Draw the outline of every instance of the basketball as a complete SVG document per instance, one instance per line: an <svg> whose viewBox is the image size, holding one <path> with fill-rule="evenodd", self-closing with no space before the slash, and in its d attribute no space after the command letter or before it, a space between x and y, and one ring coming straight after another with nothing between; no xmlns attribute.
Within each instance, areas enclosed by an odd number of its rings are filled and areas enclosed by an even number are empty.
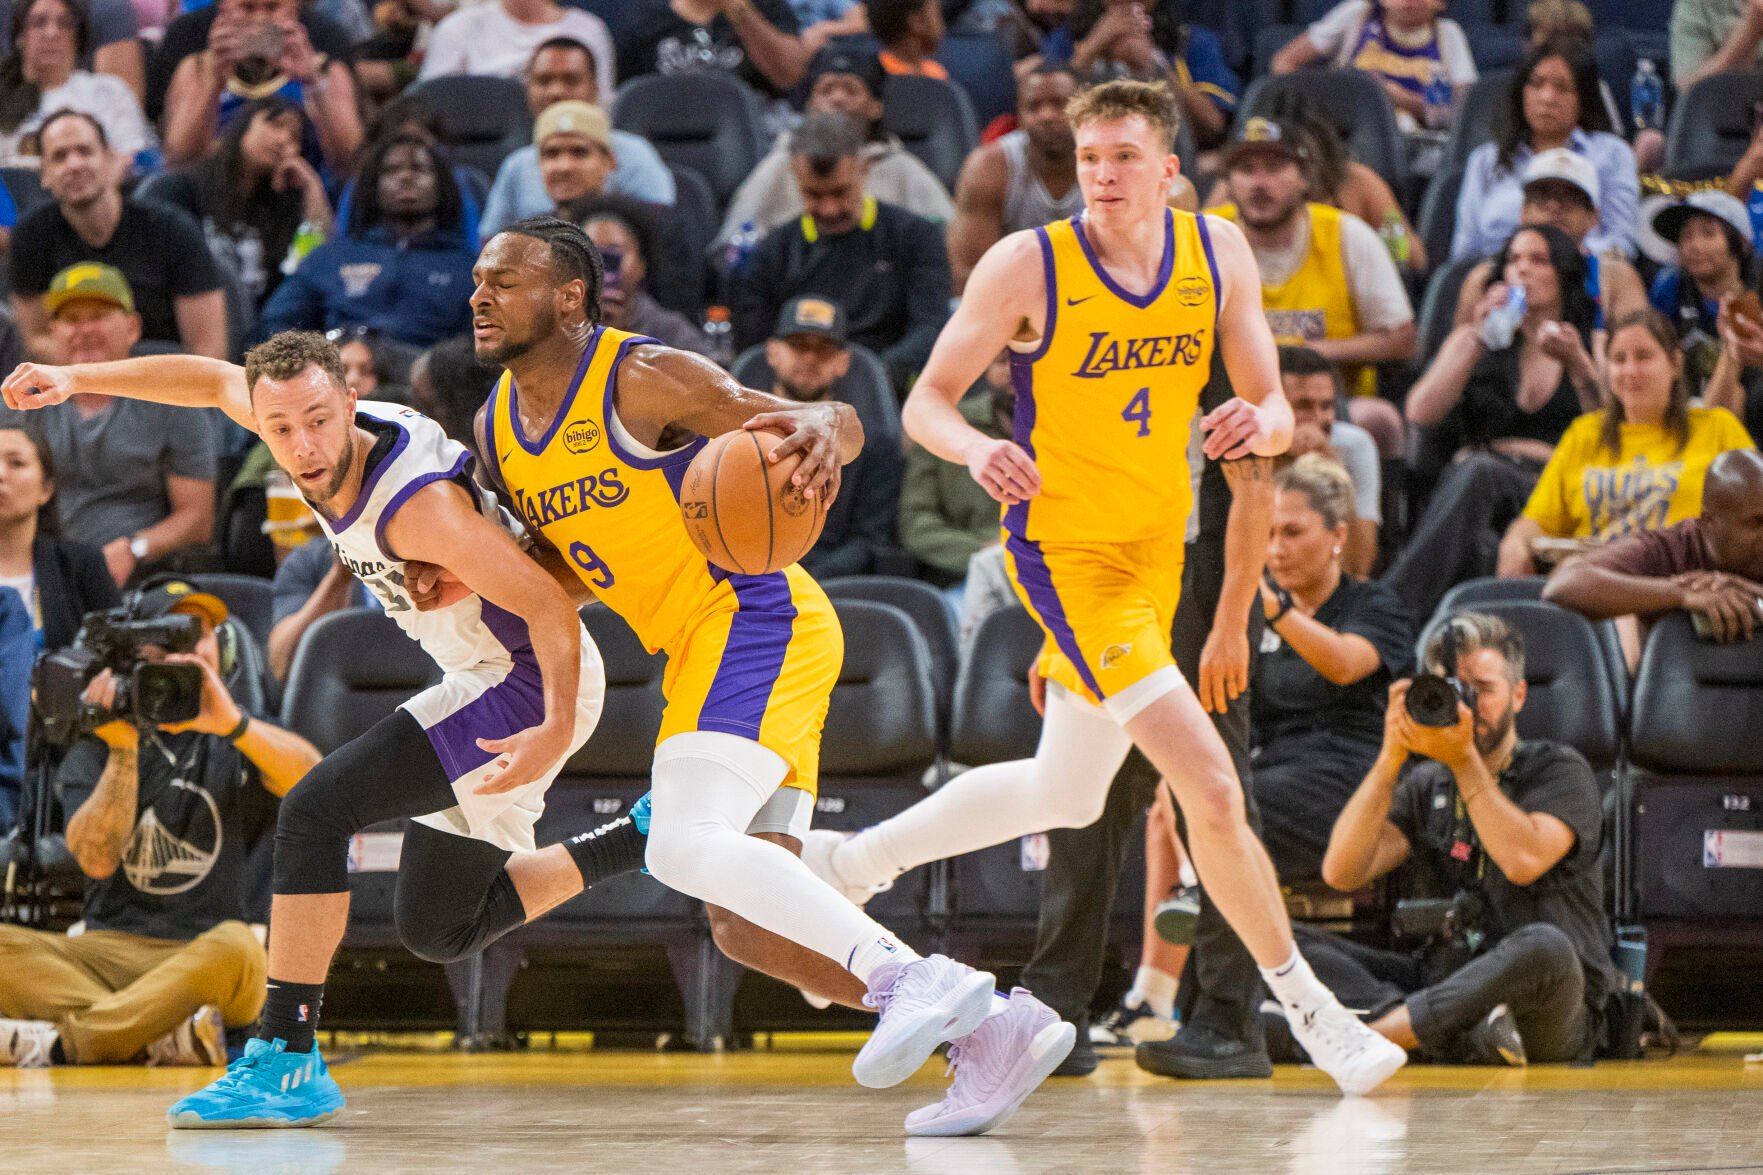
<svg viewBox="0 0 1763 1175"><path fill-rule="evenodd" d="M737 430L711 439L690 463L681 485L680 506L688 535L709 562L730 572L752 575L780 570L802 558L818 540L826 519L825 499L808 499L789 482L801 460L795 455L773 464L768 456L785 439L779 432Z"/></svg>

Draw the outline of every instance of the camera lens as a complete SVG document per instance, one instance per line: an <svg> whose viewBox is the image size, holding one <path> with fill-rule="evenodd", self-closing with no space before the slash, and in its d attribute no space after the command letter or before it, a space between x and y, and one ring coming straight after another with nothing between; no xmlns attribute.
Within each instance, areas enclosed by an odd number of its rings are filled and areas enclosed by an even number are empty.
<svg viewBox="0 0 1763 1175"><path fill-rule="evenodd" d="M132 691L135 713L142 724L161 725L192 720L200 713L203 678L200 668L192 665L143 665L135 672Z"/></svg>
<svg viewBox="0 0 1763 1175"><path fill-rule="evenodd" d="M1430 727L1449 727L1457 725L1459 692L1451 680L1435 674L1425 674L1414 677L1405 698L1405 707L1411 718L1418 724Z"/></svg>

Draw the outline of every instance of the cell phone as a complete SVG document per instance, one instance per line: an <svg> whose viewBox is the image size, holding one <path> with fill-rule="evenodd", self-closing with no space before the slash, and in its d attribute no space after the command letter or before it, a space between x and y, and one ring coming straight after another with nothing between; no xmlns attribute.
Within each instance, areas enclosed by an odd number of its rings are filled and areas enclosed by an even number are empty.
<svg viewBox="0 0 1763 1175"><path fill-rule="evenodd" d="M1736 318L1745 320L1753 329L1763 329L1763 301L1754 290L1746 290L1734 298L1729 307L1730 311Z"/></svg>
<svg viewBox="0 0 1763 1175"><path fill-rule="evenodd" d="M603 245L600 249L603 268L602 289L621 290L622 266L624 255L623 249L617 246Z"/></svg>

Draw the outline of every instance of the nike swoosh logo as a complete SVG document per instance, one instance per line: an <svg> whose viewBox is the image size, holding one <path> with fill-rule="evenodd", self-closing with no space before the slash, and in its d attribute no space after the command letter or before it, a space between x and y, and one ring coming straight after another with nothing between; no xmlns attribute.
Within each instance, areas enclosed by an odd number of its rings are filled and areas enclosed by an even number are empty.
<svg viewBox="0 0 1763 1175"><path fill-rule="evenodd" d="M1096 295L1090 295L1085 297L1073 299L1067 298L1066 303L1068 307L1074 307L1082 303L1092 299Z"/></svg>

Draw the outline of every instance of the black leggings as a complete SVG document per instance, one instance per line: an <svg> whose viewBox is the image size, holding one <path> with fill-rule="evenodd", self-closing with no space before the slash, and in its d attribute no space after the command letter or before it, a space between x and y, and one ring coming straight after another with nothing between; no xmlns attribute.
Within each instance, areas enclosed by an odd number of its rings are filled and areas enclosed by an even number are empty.
<svg viewBox="0 0 1763 1175"><path fill-rule="evenodd" d="M275 841L274 892L278 894L329 894L348 892L347 851L352 836L375 823L436 813L455 806L457 797L427 736L412 715L400 709L321 761L281 802ZM471 955L526 921L525 910L505 866L512 853L483 842L412 823L405 831L394 901L394 917L401 939L414 954L429 961L448 962Z"/></svg>

